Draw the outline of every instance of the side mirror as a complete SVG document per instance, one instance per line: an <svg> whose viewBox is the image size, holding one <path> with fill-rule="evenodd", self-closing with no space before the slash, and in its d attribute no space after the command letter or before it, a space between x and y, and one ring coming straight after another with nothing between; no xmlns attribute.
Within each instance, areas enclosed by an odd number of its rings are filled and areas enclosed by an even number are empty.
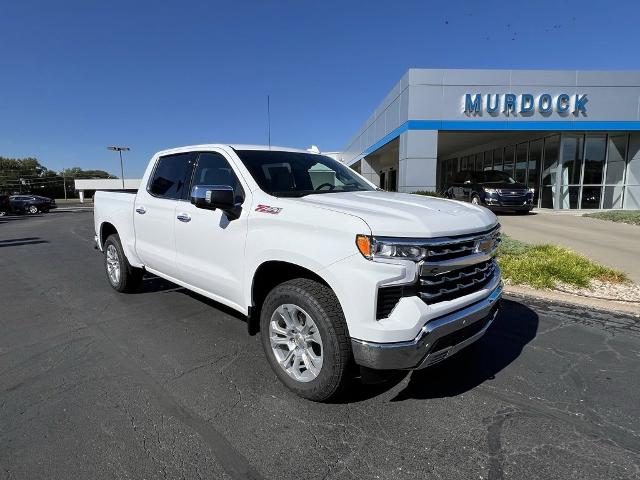
<svg viewBox="0 0 640 480"><path fill-rule="evenodd" d="M213 210L220 209L226 213L230 220L238 218L241 212L241 204L235 205L235 199L234 190L231 186L225 185L197 185L192 188L191 195L191 203L198 208Z"/></svg>

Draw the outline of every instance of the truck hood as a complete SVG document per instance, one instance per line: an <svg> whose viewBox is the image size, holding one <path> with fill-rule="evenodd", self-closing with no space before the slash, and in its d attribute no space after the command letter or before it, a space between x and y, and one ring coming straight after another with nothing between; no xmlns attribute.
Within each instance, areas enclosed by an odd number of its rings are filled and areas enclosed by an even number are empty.
<svg viewBox="0 0 640 480"><path fill-rule="evenodd" d="M360 217L370 226L373 235L381 236L430 238L434 237L458 235L477 232L490 228L498 222L496 216L486 208L451 200L410 194L379 191L363 191L307 195L298 200L304 203Z"/></svg>

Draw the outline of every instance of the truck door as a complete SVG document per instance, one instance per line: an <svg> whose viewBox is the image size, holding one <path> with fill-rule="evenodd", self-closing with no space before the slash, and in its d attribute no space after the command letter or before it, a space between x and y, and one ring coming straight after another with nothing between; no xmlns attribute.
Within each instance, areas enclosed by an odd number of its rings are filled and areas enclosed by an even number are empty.
<svg viewBox="0 0 640 480"><path fill-rule="evenodd" d="M159 157L151 174L148 184L140 186L134 207L134 223L136 239L136 251L142 261L147 268L171 277L176 278L178 273L176 266L176 254L174 233L175 227L175 210L179 199L188 197L188 185L194 163L197 156L197 152L186 152Z"/></svg>
<svg viewBox="0 0 640 480"><path fill-rule="evenodd" d="M190 188L197 185L227 185L233 188L237 204L242 202L244 207L239 218L230 221L224 212L218 209L210 210L197 208L187 200L178 201L174 215L177 262L181 280L216 297L225 303L232 302L238 305L242 304L245 252L249 198L250 192L248 188L244 188L229 159L223 151L209 151L199 153Z"/></svg>

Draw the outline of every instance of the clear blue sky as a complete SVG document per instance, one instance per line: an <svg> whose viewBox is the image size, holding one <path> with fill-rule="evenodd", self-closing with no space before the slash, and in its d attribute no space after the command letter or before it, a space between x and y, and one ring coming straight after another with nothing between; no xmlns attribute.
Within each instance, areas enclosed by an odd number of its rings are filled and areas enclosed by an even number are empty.
<svg viewBox="0 0 640 480"><path fill-rule="evenodd" d="M640 5L635 1L451 1L236 1L53 1L5 0L0 9L0 155L12 157L36 156L46 166L56 170L67 167L98 168L120 174L115 154L106 150L107 144L129 145L133 150L126 155L125 176L140 176L149 157L159 149L187 144L213 142L266 143L266 94L272 95L272 144L304 147L315 143L323 150L339 150L409 67L449 68L640 69Z"/></svg>

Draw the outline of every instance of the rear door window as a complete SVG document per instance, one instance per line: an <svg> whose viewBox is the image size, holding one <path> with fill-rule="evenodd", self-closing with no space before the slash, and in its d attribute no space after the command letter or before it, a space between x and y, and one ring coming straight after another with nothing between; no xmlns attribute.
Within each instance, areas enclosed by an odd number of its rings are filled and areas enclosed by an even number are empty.
<svg viewBox="0 0 640 480"><path fill-rule="evenodd" d="M196 151L163 156L158 159L156 166L148 187L149 193L154 196L163 198L172 199L188 198L188 183L195 161L197 155Z"/></svg>

